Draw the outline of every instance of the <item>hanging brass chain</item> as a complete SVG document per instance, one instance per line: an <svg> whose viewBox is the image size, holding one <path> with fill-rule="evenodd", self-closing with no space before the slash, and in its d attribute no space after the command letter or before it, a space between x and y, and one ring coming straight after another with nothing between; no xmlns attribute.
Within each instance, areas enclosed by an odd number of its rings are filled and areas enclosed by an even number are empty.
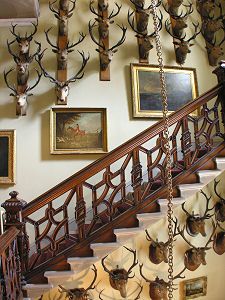
<svg viewBox="0 0 225 300"><path fill-rule="evenodd" d="M164 136L166 152L166 172L165 172L167 183L168 193L167 197L168 203L167 217L168 221L168 234L170 242L168 248L168 281L169 285L168 290L168 298L173 300L173 224L172 220L173 214L173 194L172 196L173 189L172 185L171 162L170 148L169 139L169 132L168 113L168 109L167 90L165 78L164 67L162 55L162 47L159 32L159 21L157 15L156 0L151 0L153 18L154 22L156 48L159 66L160 81L161 87L162 104L163 108L164 130L163 132Z"/></svg>

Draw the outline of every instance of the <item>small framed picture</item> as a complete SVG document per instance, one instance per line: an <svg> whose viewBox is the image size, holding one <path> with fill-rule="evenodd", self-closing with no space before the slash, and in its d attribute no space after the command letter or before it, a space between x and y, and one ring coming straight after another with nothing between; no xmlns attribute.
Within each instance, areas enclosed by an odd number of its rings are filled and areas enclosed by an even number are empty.
<svg viewBox="0 0 225 300"><path fill-rule="evenodd" d="M193 299L201 296L205 296L207 293L207 277L205 276L201 277L200 277L183 281L180 283L181 291L181 299L184 300L189 299Z"/></svg>
<svg viewBox="0 0 225 300"><path fill-rule="evenodd" d="M106 108L53 108L51 111L50 121L51 123L51 141L50 139L51 154L84 154L107 153L107 123Z"/></svg>
<svg viewBox="0 0 225 300"><path fill-rule="evenodd" d="M143 117L162 118L162 102L159 70L158 66L154 65L135 64L131 64L131 77L133 104L133 117ZM194 99L198 96L198 92L196 70L192 68L186 68L172 67L164 66L167 93L168 105L168 109L170 113L175 111ZM197 111L192 114L197 115Z"/></svg>
<svg viewBox="0 0 225 300"><path fill-rule="evenodd" d="M0 184L15 184L15 166L16 146L16 131L14 130L0 130Z"/></svg>

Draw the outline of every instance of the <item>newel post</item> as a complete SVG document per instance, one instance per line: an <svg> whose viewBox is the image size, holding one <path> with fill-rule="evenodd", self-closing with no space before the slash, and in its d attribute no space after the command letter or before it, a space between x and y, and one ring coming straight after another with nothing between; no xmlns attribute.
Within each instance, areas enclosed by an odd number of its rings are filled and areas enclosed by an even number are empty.
<svg viewBox="0 0 225 300"><path fill-rule="evenodd" d="M225 127L225 60L221 60L219 64L219 68L218 66L213 72L217 77L218 81L218 83L223 83L223 88L221 92L220 92L218 96L221 103L222 109L222 121Z"/></svg>
<svg viewBox="0 0 225 300"><path fill-rule="evenodd" d="M27 234L26 233L25 224L22 219L22 212L23 208L27 203L23 200L18 198L18 192L14 191L13 191L9 193L9 194L11 198L7 200L1 205L5 210L5 214L4 231L13 226L15 226L18 230L19 228L20 232L17 238L18 245L18 249L21 263L21 269L22 277L28 268L29 248L29 238Z"/></svg>

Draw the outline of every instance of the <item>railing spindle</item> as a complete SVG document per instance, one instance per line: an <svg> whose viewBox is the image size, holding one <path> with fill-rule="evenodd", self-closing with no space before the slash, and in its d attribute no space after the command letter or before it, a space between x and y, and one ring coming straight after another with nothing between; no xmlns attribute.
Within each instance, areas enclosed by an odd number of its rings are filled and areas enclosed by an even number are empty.
<svg viewBox="0 0 225 300"><path fill-rule="evenodd" d="M86 235L85 232L85 227L86 209L86 204L84 200L83 193L83 185L81 184L76 187L76 195L77 195L76 199L75 218L78 229L78 233L79 239L80 241L84 239Z"/></svg>

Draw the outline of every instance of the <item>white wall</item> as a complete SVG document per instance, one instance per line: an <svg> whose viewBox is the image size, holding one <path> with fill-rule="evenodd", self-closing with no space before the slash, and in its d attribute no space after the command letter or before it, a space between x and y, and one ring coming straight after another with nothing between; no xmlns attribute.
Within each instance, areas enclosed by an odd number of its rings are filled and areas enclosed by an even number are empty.
<svg viewBox="0 0 225 300"><path fill-rule="evenodd" d="M16 129L17 135L17 170L15 186L0 186L0 202L7 200L9 191L14 190L19 191L21 197L28 202L96 159L100 155L50 155L49 144L50 129L49 124L49 109L54 106L55 98L53 85L46 78L42 78L40 84L34 91L34 96L29 99L28 116L17 118L15 114L15 103L1 75L0 80L1 99L0 104L0 129ZM116 54L111 65L111 82L100 82L98 71L99 67L98 54L95 50L96 47L88 36L78 49L90 52L91 58L86 68L84 78L72 85L67 107L106 107L108 119L108 139L109 151L154 123L154 119L132 119L132 102L130 78L130 63L138 63L138 56L136 38L128 25L127 39ZM211 74L213 68L208 65L207 56L204 46L203 38L199 36L196 41L196 45L192 47L192 52L188 56L184 67L193 67L197 69L198 84L200 94L216 84L216 76ZM56 69L56 59L45 39L44 30L52 26L55 35L51 35L53 42L56 38L57 21L48 8L47 1L41 0L41 14L38 31L35 39L42 42L43 48L48 47L43 60L44 65L52 75ZM88 32L87 23L93 17L88 8L89 0L78 0L75 12L70 21L69 37L72 42L78 38L78 31ZM13 39L8 28L0 28L0 43L1 47L0 68L1 74L5 68L6 70L15 64L7 51L6 39ZM175 58L172 43L172 39L163 29L161 36L163 43L163 56L165 65L176 66ZM75 67L79 68L80 55L73 51L69 60L69 76L73 74ZM116 23L123 23L127 25L126 17L128 8L131 6L129 0L120 1L123 5L122 12L116 19ZM112 44L120 37L121 31L113 29L109 38ZM155 49L150 52L150 63L157 64ZM30 77L34 81L34 72Z"/></svg>

